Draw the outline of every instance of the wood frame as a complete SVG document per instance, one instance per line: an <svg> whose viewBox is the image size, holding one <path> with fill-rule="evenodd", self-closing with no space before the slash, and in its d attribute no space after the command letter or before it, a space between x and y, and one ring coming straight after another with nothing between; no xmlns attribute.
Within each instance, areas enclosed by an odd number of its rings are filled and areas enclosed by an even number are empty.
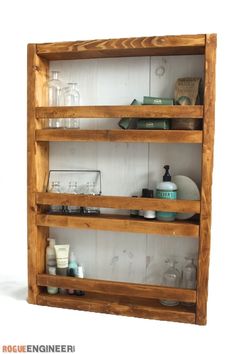
<svg viewBox="0 0 236 354"><path fill-rule="evenodd" d="M216 34L192 35L117 39L28 45L28 220L28 302L34 304L62 307L148 318L200 324L206 324L207 312L207 295L210 241L211 211L211 193L213 158L214 126L215 74ZM49 157L49 141L106 141L129 142L178 142L202 144L202 184L200 201L169 201L154 199L100 196L80 196L46 193ZM205 79L204 106L178 106L97 106L63 107L45 107L42 95L43 87L48 75L49 60L57 60L99 58L130 56L181 55L205 54ZM197 290L168 288L159 286L86 279L70 278L43 274L45 269L45 252L48 228L52 226L140 233L145 232L155 235L195 237L199 239ZM62 117L67 118L71 117L96 118L139 117L140 115L146 118L203 118L203 131L123 131L119 130L93 131L62 131L43 129L43 119ZM126 216L79 216L51 215L43 212L43 205L55 204L60 205L78 205L103 207L147 210L159 207L163 210L200 213L200 224L196 221L165 223L156 221L134 220ZM44 292L45 286L55 286L69 288L78 288L86 291L86 296L82 298L58 295L49 295ZM172 299L195 303L193 307L176 306L172 308L164 307L158 303L157 299Z"/></svg>

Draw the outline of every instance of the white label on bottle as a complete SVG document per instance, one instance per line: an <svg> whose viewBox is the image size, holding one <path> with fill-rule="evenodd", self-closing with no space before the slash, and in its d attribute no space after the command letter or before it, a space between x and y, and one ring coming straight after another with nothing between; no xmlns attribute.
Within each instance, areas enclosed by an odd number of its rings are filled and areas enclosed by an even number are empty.
<svg viewBox="0 0 236 354"><path fill-rule="evenodd" d="M57 258L57 267L60 268L67 268L68 266L68 258Z"/></svg>

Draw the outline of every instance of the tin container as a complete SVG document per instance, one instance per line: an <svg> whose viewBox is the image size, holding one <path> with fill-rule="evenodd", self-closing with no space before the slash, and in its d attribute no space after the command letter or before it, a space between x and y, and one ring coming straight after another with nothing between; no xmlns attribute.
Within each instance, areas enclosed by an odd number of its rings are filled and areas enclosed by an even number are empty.
<svg viewBox="0 0 236 354"><path fill-rule="evenodd" d="M184 118L180 118L176 119L171 119L171 129L174 130L201 130L202 128L202 119Z"/></svg>

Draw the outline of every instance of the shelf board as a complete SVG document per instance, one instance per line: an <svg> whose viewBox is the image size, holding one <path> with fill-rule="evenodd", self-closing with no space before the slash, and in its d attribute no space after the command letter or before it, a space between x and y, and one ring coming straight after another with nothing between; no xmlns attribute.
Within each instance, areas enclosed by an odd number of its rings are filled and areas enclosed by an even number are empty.
<svg viewBox="0 0 236 354"><path fill-rule="evenodd" d="M85 296L78 297L74 295L51 295L43 293L37 296L37 304L39 305L57 307L78 310L120 315L152 319L188 323L195 324L195 307L186 307L179 305L180 306L169 307L161 305L158 300L123 297L92 293L86 292Z"/></svg>
<svg viewBox="0 0 236 354"><path fill-rule="evenodd" d="M37 129L35 135L36 133L36 141L40 142L51 141L57 142L70 141L93 142L127 142L136 143L140 142L147 143L202 143L202 131L178 130L118 130L88 130L66 129Z"/></svg>
<svg viewBox="0 0 236 354"><path fill-rule="evenodd" d="M68 289L79 289L85 291L107 294L115 295L126 296L155 299L169 299L186 302L196 303L196 290L177 288L160 286L158 285L141 284L124 282L113 281L93 279L72 277L64 276L59 276L44 274L37 274L37 286L49 286Z"/></svg>
<svg viewBox="0 0 236 354"><path fill-rule="evenodd" d="M203 106L199 105L189 105L184 106L178 105L171 106L163 105L121 105L119 106L76 106L70 107L66 106L54 107L36 107L36 117L39 118L158 118L203 118Z"/></svg>
<svg viewBox="0 0 236 354"><path fill-rule="evenodd" d="M55 215L49 214L38 214L36 221L38 226L71 228L89 229L109 231L128 232L151 234L157 235L157 234L169 236L178 236L199 237L199 224L190 221L180 222L182 221L168 222L163 222L155 220L149 220L141 218L134 218L123 215L114 215L104 214L93 216L94 215L82 216Z"/></svg>
<svg viewBox="0 0 236 354"><path fill-rule="evenodd" d="M161 36L129 38L109 39L81 41L37 44L36 49L38 55L49 60L87 59L94 58L101 58L133 56L183 55L204 54L205 46L205 35L201 34L197 35Z"/></svg>
<svg viewBox="0 0 236 354"><path fill-rule="evenodd" d="M133 209L142 210L155 210L170 211L184 213L189 212L196 213L200 213L200 200L173 200L153 198L136 198L119 196L89 195L76 195L70 194L42 192L38 192L36 195L36 203L44 205L62 205L66 206L73 205L106 208L124 209L129 210Z"/></svg>

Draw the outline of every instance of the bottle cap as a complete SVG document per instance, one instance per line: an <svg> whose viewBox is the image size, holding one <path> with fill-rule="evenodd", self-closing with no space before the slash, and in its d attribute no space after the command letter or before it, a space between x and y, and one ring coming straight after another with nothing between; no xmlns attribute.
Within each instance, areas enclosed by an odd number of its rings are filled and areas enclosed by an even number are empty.
<svg viewBox="0 0 236 354"><path fill-rule="evenodd" d="M142 197L148 198L149 193L149 189L145 188L143 189L142 190Z"/></svg>
<svg viewBox="0 0 236 354"><path fill-rule="evenodd" d="M47 241L49 241L49 245L50 247L54 247L55 243L55 239L51 238L48 238Z"/></svg>
<svg viewBox="0 0 236 354"><path fill-rule="evenodd" d="M165 173L163 177L163 181L171 181L171 176L169 172L170 165L169 167L169 165L165 165L164 168L166 170Z"/></svg>

